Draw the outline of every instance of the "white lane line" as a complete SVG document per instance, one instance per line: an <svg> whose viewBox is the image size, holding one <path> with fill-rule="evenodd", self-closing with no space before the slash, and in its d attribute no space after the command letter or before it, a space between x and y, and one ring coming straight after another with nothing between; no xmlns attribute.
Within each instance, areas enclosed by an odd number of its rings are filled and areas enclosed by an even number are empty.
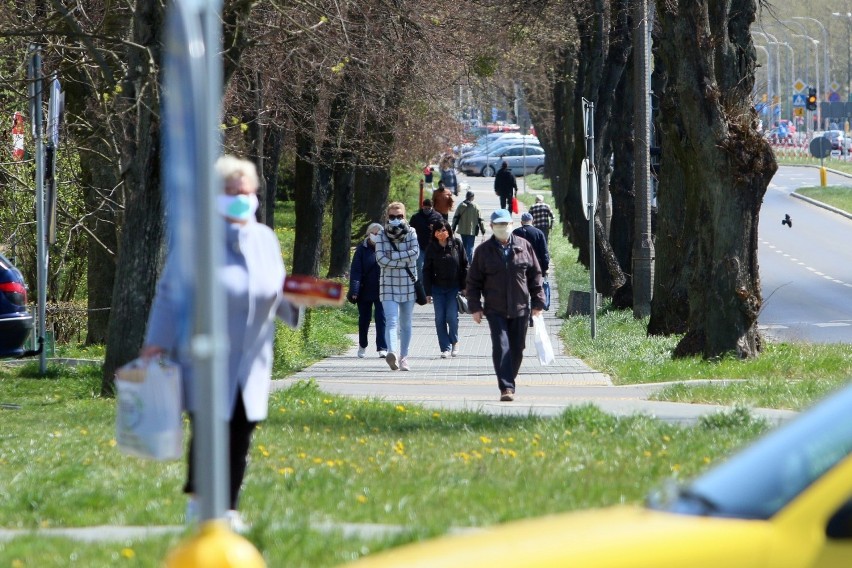
<svg viewBox="0 0 852 568"><path fill-rule="evenodd" d="M824 323L814 323L813 325L817 327L823 328L834 327L847 327L852 325L852 324L848 323L840 322L826 322Z"/></svg>
<svg viewBox="0 0 852 568"><path fill-rule="evenodd" d="M761 243L767 246L767 248L771 249L775 252L782 255L798 265L804 267L809 271L830 281L844 286L852 288L852 284L836 279L833 277L815 269L814 267L807 266L805 262L800 261L796 258L789 255L767 241L761 239Z"/></svg>

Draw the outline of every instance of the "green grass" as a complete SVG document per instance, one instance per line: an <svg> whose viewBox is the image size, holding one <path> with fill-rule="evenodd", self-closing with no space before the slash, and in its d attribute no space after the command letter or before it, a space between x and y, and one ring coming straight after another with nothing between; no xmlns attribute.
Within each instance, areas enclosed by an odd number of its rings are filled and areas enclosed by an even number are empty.
<svg viewBox="0 0 852 568"><path fill-rule="evenodd" d="M796 192L802 195L832 206L838 209L848 212L852 212L852 186L829 186L825 187L806 187L797 189Z"/></svg>
<svg viewBox="0 0 852 568"><path fill-rule="evenodd" d="M593 368L609 374L616 384L652 383L701 379L738 379L748 381L742 385L720 386L692 385L669 388L658 395L658 399L698 403L734 404L740 402L763 407L798 409L807 406L828 392L852 379L852 346L844 344L767 343L759 357L743 361L730 357L708 362L700 357L673 359L671 355L681 336L646 336L647 319L635 320L630 310L613 310L608 303L598 313L596 319L596 338L591 340L589 316L573 316L565 320L561 333L567 353L582 359ZM561 236L561 227L555 226L550 241L550 252L559 268L555 275L563 308L570 290L588 291L589 287L588 271L576 261L578 252Z"/></svg>
<svg viewBox="0 0 852 568"><path fill-rule="evenodd" d="M666 424L645 417L613 418L591 407L572 409L556 419L495 417L469 412L437 412L414 406L338 397L320 392L313 383L301 383L272 395L270 418L257 430L241 509L254 526L248 537L264 554L269 566L329 566L390 546L443 533L450 527L483 526L541 514L622 503L637 503L664 479L691 477L764 431L767 426L740 411L687 428ZM98 372L63 370L51 379L26 378L18 370L0 373L0 399L21 404L20 410L6 411L0 455L0 527L11 528L180 524L184 503L180 490L184 473L182 463L156 463L124 457L113 444L114 401L97 398ZM165 553L179 542L181 535L111 543L89 544L61 539L27 537L0 544L0 557L23 566L66 566L72 555L84 566L110 566L119 561L135 566L158 566ZM318 533L310 528L312 522L394 524L406 528L401 535L370 540Z"/></svg>

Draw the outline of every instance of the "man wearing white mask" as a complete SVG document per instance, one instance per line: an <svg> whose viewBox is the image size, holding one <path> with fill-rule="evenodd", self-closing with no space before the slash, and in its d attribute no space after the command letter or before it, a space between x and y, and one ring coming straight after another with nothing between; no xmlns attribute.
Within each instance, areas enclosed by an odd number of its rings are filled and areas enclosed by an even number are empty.
<svg viewBox="0 0 852 568"><path fill-rule="evenodd" d="M488 321L492 342L492 359L501 395L499 400L508 402L514 400L516 378L523 359L523 354L530 316L540 314L545 305L541 268L531 245L528 241L512 234L512 216L506 209L500 209L491 214L492 238L478 247L468 272L466 295L473 320L479 325L484 314Z"/></svg>

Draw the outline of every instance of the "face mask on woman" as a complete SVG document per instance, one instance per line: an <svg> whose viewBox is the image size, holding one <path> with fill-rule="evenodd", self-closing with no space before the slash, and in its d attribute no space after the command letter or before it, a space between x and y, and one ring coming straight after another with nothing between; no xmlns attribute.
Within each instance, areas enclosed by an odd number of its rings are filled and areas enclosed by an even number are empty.
<svg viewBox="0 0 852 568"><path fill-rule="evenodd" d="M242 194L238 195L219 195L217 199L218 210L220 214L228 218L243 222L247 221L252 218L258 208L259 204L256 194Z"/></svg>
<svg viewBox="0 0 852 568"><path fill-rule="evenodd" d="M373 243L376 243L379 239L379 235L374 233L372 233L368 235L369 240Z"/></svg>

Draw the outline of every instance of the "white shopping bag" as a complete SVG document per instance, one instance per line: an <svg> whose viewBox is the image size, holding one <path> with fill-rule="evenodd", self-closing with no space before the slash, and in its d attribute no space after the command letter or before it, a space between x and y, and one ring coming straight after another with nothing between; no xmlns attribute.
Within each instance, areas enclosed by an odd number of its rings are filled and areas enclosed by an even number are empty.
<svg viewBox="0 0 852 568"><path fill-rule="evenodd" d="M116 371L116 395L117 403L116 426L116 437L119 449L126 454L156 460L171 460L180 458L183 450L182 395L180 369L176 363L161 358L136 359Z"/></svg>
<svg viewBox="0 0 852 568"><path fill-rule="evenodd" d="M555 357L552 345L546 329L544 319L542 315L538 315L532 317L534 324L534 341L539 360L542 365L546 365L554 361Z"/></svg>

